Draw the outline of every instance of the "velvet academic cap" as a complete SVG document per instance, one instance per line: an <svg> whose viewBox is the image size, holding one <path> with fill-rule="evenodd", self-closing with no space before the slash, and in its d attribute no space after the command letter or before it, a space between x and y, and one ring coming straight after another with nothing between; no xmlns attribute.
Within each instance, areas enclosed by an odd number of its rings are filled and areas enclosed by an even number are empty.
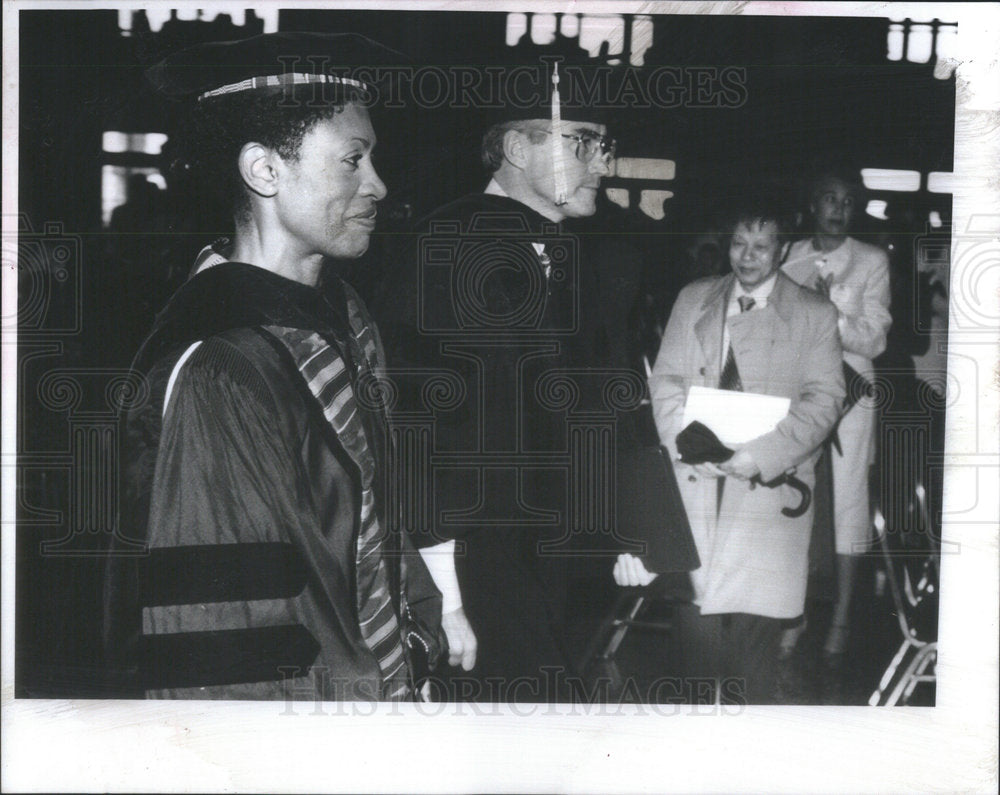
<svg viewBox="0 0 1000 795"><path fill-rule="evenodd" d="M245 91L280 91L290 86L310 83L347 86L367 94L379 80L379 68L397 66L407 63L404 55L363 36L351 33L278 32L239 40L202 43L176 52L147 70L147 78L160 93L177 98L190 97L203 101L219 96Z"/></svg>

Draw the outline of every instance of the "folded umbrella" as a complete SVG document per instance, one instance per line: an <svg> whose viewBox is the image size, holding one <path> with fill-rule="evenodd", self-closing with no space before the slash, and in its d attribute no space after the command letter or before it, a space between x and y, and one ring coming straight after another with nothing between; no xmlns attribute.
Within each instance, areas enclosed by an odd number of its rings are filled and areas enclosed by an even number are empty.
<svg viewBox="0 0 1000 795"><path fill-rule="evenodd" d="M838 432L841 421L851 408L863 397L874 397L875 387L868 379L846 362L842 363L846 389L846 394L840 416L830 433L827 440L838 453L842 455L842 450Z"/></svg>
<svg viewBox="0 0 1000 795"><path fill-rule="evenodd" d="M735 451L725 446L711 429L699 421L692 421L678 434L676 442L681 462L691 465L705 463L720 464L730 459ZM758 474L751 479L751 486L758 484L772 489L785 483L800 493L800 504L794 507L785 507L781 509L782 514L790 518L796 518L803 515L809 508L812 496L809 486L794 476L794 468L770 481L764 483Z"/></svg>
<svg viewBox="0 0 1000 795"><path fill-rule="evenodd" d="M846 394L840 416L831 431L825 442L831 445L842 456L842 449L838 431L840 422L845 414L864 396L871 397L874 393L874 386L867 378L859 373L849 364L845 361L842 365L846 388ZM814 285L814 289L825 297L830 298L833 278L833 274L829 273L824 276L818 277Z"/></svg>

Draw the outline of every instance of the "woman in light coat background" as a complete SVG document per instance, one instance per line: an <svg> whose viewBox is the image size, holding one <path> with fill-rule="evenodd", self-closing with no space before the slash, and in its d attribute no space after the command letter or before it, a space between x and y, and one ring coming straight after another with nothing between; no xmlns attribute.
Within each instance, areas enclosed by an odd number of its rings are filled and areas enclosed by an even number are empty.
<svg viewBox="0 0 1000 795"><path fill-rule="evenodd" d="M838 310L837 324L845 363L870 382L875 374L872 360L884 351L891 321L889 255L880 248L847 236L861 200L862 186L853 172L832 170L819 175L811 184L809 208L814 234L793 244L781 270L794 280L829 297ZM857 401L840 421L832 454L833 505L837 576L837 598L823 652L837 656L845 651L849 628L849 610L858 556L868 549L871 539L869 472L875 456L876 410L871 398L862 394L859 383L846 385ZM790 653L805 625L786 631L782 641L783 650Z"/></svg>

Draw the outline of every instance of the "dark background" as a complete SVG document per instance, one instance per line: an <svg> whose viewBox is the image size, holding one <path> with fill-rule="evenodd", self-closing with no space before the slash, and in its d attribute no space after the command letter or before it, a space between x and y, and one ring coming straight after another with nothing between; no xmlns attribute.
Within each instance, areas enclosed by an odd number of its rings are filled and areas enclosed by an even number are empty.
<svg viewBox="0 0 1000 795"><path fill-rule="evenodd" d="M251 14L241 30L226 22L170 22L155 34L134 26L132 37L120 35L117 11L21 11L20 20L19 212L20 236L16 689L18 697L100 696L100 551L106 543L115 504L114 396L110 394L161 305L205 242L226 231L225 219L200 206L183 178L170 172L171 146L161 155L103 153L103 131L174 133L181 109L152 94L143 81L143 68L174 49L202 40L237 38L261 31ZM644 65L745 67L748 100L741 107L646 109L621 114L614 124L620 155L675 160L677 173L662 221L603 202L589 230L628 231L645 260L646 282L669 286L681 278L671 270L693 237L706 230L713 207L751 183L765 180L792 201L812 163L831 157L868 167L950 172L953 158L954 79L937 80L930 65L886 60L887 19L654 16L654 41ZM363 294L392 275L393 264L381 256L395 226L486 183L476 152L483 121L476 111L443 109L396 111L375 124L380 138L379 169L390 191L384 223L366 256L346 269ZM407 53L419 65L512 65L536 63L540 53L580 56L568 38L547 46L505 46L506 13L281 11L279 30L357 31ZM145 256L122 258L123 239L101 226L101 166L155 166L168 176L167 223L157 234L127 239ZM863 218L861 235L913 236L922 232L930 209L950 220L951 196L921 192L885 195L892 211L886 223ZM637 186L611 179L607 184L636 190ZM60 386L63 375L73 380L73 388Z"/></svg>

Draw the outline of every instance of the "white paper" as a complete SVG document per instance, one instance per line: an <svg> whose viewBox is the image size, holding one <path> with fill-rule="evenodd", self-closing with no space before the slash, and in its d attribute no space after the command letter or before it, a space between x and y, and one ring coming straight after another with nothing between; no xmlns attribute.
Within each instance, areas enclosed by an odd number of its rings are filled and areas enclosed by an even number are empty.
<svg viewBox="0 0 1000 795"><path fill-rule="evenodd" d="M754 393L740 392L697 386L692 386L689 391L684 413L684 427L695 421L699 421L711 429L726 446L742 445L772 430L788 413L791 401L787 398Z"/></svg>

